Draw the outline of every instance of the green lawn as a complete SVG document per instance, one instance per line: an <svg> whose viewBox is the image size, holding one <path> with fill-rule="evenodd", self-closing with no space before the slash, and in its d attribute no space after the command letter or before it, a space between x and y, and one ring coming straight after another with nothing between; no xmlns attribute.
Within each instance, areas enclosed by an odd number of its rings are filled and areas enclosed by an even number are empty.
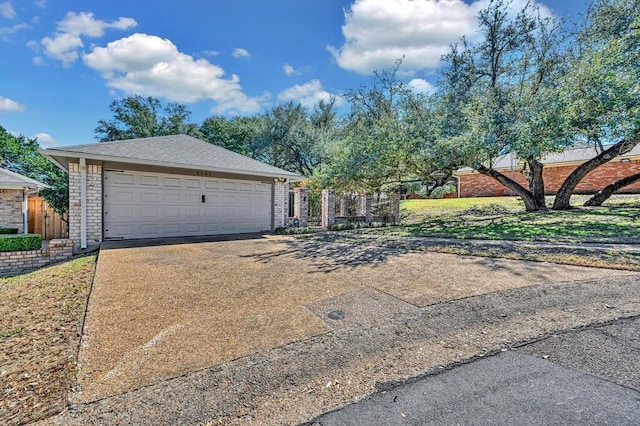
<svg viewBox="0 0 640 426"><path fill-rule="evenodd" d="M587 208L577 207L569 211L560 212L554 211L531 213L525 212L522 202L515 197L486 198L438 199L436 200L408 200L401 203L403 226L393 228L363 231L402 236L421 236L466 239L566 242L574 243L589 242L614 243L640 243L640 202L634 197L617 197L605 206L596 208Z"/></svg>

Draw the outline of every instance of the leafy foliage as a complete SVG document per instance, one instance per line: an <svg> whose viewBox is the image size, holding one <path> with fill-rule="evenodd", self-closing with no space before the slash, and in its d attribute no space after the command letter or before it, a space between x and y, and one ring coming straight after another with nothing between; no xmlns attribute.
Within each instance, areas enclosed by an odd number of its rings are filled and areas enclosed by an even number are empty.
<svg viewBox="0 0 640 426"><path fill-rule="evenodd" d="M48 203L57 213L64 214L68 209L68 175L49 161L39 152L40 148L36 139L29 139L22 136L14 136L0 126L0 162L8 169L43 183L50 186L40 190L40 194L46 199Z"/></svg>
<svg viewBox="0 0 640 426"><path fill-rule="evenodd" d="M200 134L197 124L187 122L191 113L185 105L176 103L169 103L164 106L158 99L151 97L144 98L138 95L132 95L119 100L112 101L109 108L113 115L112 120L99 120L98 125L94 131L97 139L102 142L109 141L179 134L185 134L199 138Z"/></svg>

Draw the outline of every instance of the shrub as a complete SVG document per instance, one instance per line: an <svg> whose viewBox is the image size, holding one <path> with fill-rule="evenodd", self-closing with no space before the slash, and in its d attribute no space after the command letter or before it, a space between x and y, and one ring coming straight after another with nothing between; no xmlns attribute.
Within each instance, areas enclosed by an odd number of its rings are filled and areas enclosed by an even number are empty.
<svg viewBox="0 0 640 426"><path fill-rule="evenodd" d="M18 232L18 228L6 228L0 227L0 234L17 234Z"/></svg>
<svg viewBox="0 0 640 426"><path fill-rule="evenodd" d="M446 184L433 189L429 196L430 198L435 199L441 199L445 197L447 195L455 193L457 190L456 186L452 184Z"/></svg>
<svg viewBox="0 0 640 426"><path fill-rule="evenodd" d="M0 252L12 251L35 250L40 249L42 245L42 238L40 234L21 234L19 235L0 235Z"/></svg>
<svg viewBox="0 0 640 426"><path fill-rule="evenodd" d="M278 235L293 235L306 234L315 232L315 230L311 228L307 227L289 227L287 228L283 227L279 227L275 229L274 233Z"/></svg>

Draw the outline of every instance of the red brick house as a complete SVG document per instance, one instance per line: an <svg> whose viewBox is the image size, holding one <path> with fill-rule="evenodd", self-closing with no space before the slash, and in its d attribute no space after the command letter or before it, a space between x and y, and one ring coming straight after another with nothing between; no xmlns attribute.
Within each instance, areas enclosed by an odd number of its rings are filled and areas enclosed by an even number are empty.
<svg viewBox="0 0 640 426"><path fill-rule="evenodd" d="M592 194L621 178L635 174L640 173L640 144L630 152L614 159L591 172L579 183L574 193L579 194ZM561 153L551 154L542 160L544 167L543 175L546 194L555 194L567 176L578 166L596 155L594 147L569 149ZM470 168L465 168L457 171L455 175L458 179L458 197L506 196L515 194L492 178L481 174ZM527 180L522 171L522 164L510 155L506 155L497 160L494 168L527 188ZM640 182L635 183L621 189L618 193L640 193Z"/></svg>

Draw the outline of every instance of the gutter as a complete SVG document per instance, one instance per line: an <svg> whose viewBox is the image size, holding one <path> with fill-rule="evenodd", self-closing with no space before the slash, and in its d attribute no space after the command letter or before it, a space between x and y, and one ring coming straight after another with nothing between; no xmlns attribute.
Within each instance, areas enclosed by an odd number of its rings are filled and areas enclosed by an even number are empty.
<svg viewBox="0 0 640 426"><path fill-rule="evenodd" d="M139 159L95 154L88 154L70 151L57 151L53 149L39 150L49 160L64 171L68 173L68 167L58 161L53 157L74 158L84 158L87 160L92 160L122 163L127 164L139 164L151 166L177 168L192 170L202 170L223 173L235 174L260 177L284 178L294 182L303 180L303 177L292 173L261 172L257 171L207 167L204 165L196 165Z"/></svg>

